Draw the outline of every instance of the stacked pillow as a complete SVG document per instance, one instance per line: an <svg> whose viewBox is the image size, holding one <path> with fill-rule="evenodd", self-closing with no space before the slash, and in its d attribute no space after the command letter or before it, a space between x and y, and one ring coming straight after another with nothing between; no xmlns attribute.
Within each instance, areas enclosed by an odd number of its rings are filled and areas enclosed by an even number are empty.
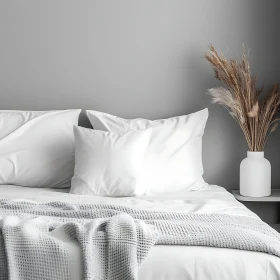
<svg viewBox="0 0 280 280"><path fill-rule="evenodd" d="M70 182L74 169L74 158L75 144L73 132L73 125L78 125L78 118L81 110L47 111L6 111L0 111L0 184L11 184L29 187L39 187L62 188L70 186Z"/></svg>
<svg viewBox="0 0 280 280"><path fill-rule="evenodd" d="M156 195L164 193L179 192L186 190L193 190L204 187L206 185L202 177L203 173L202 156L202 138L208 116L208 109L197 112L189 115L153 121L145 119L134 119L130 120L121 118L108 114L95 111L86 111L90 121L95 130L91 131L83 128L75 128L76 150L76 159L75 174L72 180L71 193L114 196L149 195Z"/></svg>
<svg viewBox="0 0 280 280"><path fill-rule="evenodd" d="M69 187L71 182L71 193L104 196L125 196L158 195L164 193L178 193L185 191L195 190L207 186L202 177L203 173L202 156L202 138L208 116L208 109L200 111L189 115L152 121L145 119L124 119L108 114L95 111L86 111L94 130L77 126L80 110L46 111L0 111L0 184L11 184L30 187L39 187L60 188Z"/></svg>
<svg viewBox="0 0 280 280"><path fill-rule="evenodd" d="M120 135L113 133L79 127L74 127L74 131L76 144L76 157L75 174L72 180L71 189L71 193L92 195L105 196L134 196L141 195L141 190L139 187L139 180L142 170L144 157L152 132L150 129L130 132Z"/></svg>

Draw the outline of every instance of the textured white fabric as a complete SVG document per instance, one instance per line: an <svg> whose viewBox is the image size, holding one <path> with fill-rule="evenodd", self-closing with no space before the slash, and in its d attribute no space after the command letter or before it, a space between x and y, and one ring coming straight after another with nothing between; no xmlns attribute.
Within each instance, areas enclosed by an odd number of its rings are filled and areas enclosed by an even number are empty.
<svg viewBox="0 0 280 280"><path fill-rule="evenodd" d="M33 187L42 187L61 188L70 186L70 180L73 175L74 165L74 144L73 125L77 125L80 110L66 110L62 111L47 111L43 112L31 111L0 111L0 184L12 184Z"/></svg>
<svg viewBox="0 0 280 280"><path fill-rule="evenodd" d="M156 245L151 250L144 262L139 271L139 280L153 280L155 279L166 280L174 279L179 280L198 280L202 279L213 280L222 280L226 279L237 280L280 280L280 258L265 253L223 248L207 247L203 246L165 245ZM117 198L69 194L67 189L29 188L18 186L7 186L1 185L0 188L1 197L6 199L29 200L40 202L49 202L57 200L68 203L83 204L110 204L127 206L139 209L153 210L169 212L200 213L224 213L236 216L256 217L256 215L239 202L228 192L224 188L215 186L210 186L205 190L166 195L162 194L156 197L121 197ZM83 264L81 260L73 262L72 271L81 271L83 268ZM76 257L77 252L69 252L69 257ZM80 280L81 276L71 279Z"/></svg>
<svg viewBox="0 0 280 280"><path fill-rule="evenodd" d="M10 279L64 279L69 279L69 262L68 251L59 237L49 235L54 230L63 230L68 237L68 241L77 240L81 248L83 257L84 271L83 279L112 279L129 280L138 279L137 274L138 268L154 244L163 245L181 245L239 249L244 250L268 253L280 257L280 234L257 218L224 214L173 213L150 211L115 205L79 205L56 202L45 204L37 204L33 202L8 201L0 199L0 260L5 264L0 267L6 267L5 254L8 260ZM3 279L8 274L4 271L0 271L0 278ZM5 250L3 244L4 238Z"/></svg>
<svg viewBox="0 0 280 280"><path fill-rule="evenodd" d="M108 209L104 211L96 208L78 209L75 205L54 203L46 205L39 205L17 202L6 202L0 199L0 238L0 269L0 280L7 280L51 280L55 279L64 280L73 279L71 272L74 265L73 260L69 255L71 251L69 244L79 245L84 266L81 273L75 276L85 280L136 280L139 267L156 241L157 235L155 227L136 220L126 214Z"/></svg>
<svg viewBox="0 0 280 280"><path fill-rule="evenodd" d="M139 188L138 179L141 174L143 167L143 160L146 149L152 133L152 129L130 132L124 134L120 136L114 133L78 127L74 127L75 143L75 166L74 175L71 182L71 193L104 196L131 196L140 195L143 191Z"/></svg>
<svg viewBox="0 0 280 280"><path fill-rule="evenodd" d="M161 194L157 196L121 197L110 197L94 196L71 194L68 189L33 188L28 188L19 186L5 185L0 185L0 190L1 198L21 200L29 200L42 203L57 201L76 204L107 204L120 205L140 209L170 212L191 213L223 213L231 215L254 217L258 217L255 214L235 199L233 195L221 187L211 185L207 189L196 191L187 191L179 193L165 194Z"/></svg>
<svg viewBox="0 0 280 280"><path fill-rule="evenodd" d="M153 133L144 158L144 168L140 183L146 190L146 194L150 195L162 193L178 192L184 189L192 190L197 189L197 180L202 188L205 186L202 176L203 172L202 157L201 153L202 147L202 138L208 115L208 109L203 110L189 115L153 121L145 119L134 119L128 120L104 113L88 110L87 113L93 127L100 130L110 131L121 135L129 131L136 131L153 127Z"/></svg>

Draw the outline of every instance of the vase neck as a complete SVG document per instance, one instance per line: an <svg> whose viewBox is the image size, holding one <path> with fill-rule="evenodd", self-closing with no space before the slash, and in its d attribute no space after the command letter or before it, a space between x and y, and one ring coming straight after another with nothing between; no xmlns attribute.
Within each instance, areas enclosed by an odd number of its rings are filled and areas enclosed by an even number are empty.
<svg viewBox="0 0 280 280"><path fill-rule="evenodd" d="M263 151L257 152L247 151L247 157L254 158L264 158L264 152Z"/></svg>

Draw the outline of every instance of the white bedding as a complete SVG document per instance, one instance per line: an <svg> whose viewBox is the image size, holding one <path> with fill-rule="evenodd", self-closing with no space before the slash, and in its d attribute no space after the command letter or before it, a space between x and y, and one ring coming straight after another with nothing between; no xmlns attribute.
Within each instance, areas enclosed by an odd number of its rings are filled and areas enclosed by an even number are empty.
<svg viewBox="0 0 280 280"><path fill-rule="evenodd" d="M220 280L230 279L243 280L262 280L266 279L269 280L280 279L280 258L268 254L262 253L239 250L192 246L169 246L157 245L152 249L139 272L139 280L165 280L169 279L182 280ZM18 186L2 185L0 188L0 197L10 199L25 199L40 202L61 201L78 204L83 203L98 203L119 204L132 207L165 211L208 213L225 213L235 215L241 215L258 217L236 200L233 196L224 189L216 186L211 186L206 190L196 191L157 197L115 198L96 197L90 196L69 194L69 189L53 189L27 188ZM79 255L78 247L69 249L72 253L74 259L77 259L77 266L72 268L74 273L72 278L77 280L81 270L81 263L78 261Z"/></svg>

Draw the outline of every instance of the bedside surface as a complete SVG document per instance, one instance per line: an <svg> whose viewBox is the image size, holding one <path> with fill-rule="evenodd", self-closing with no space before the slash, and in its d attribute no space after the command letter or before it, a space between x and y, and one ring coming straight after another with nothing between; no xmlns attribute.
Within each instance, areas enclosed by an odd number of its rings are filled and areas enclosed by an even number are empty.
<svg viewBox="0 0 280 280"><path fill-rule="evenodd" d="M269 202L280 202L280 189L272 189L271 195L267 197L249 197L243 196L241 195L239 190L232 190L232 194L234 195L237 200L242 201L248 201Z"/></svg>

